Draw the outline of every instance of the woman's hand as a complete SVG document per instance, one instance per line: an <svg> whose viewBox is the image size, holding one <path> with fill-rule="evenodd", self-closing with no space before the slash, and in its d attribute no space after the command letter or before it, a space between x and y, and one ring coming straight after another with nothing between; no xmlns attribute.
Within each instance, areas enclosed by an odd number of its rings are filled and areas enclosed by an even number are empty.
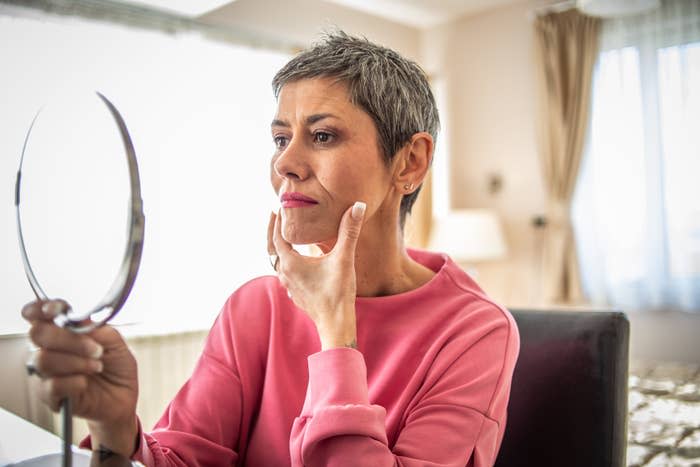
<svg viewBox="0 0 700 467"><path fill-rule="evenodd" d="M271 255L279 255L276 270L281 282L296 305L307 313L315 324L320 338L323 350L342 346L356 347L356 326L355 309L356 287L355 262L355 250L362 226L365 208L365 203L357 202L344 213L340 223L337 241L333 249L325 255L318 257L307 257L297 253L282 236L280 215L272 214L268 228L268 248Z"/></svg>
<svg viewBox="0 0 700 467"><path fill-rule="evenodd" d="M31 325L29 337L38 348L32 356L27 368L41 378L40 398L54 411L58 411L62 399L71 398L73 414L87 419L92 439L93 449L102 446L130 458L134 451L138 429L136 410L138 390L136 361L120 334L111 326L104 326L85 334L78 334L55 325L53 321L56 316L68 309L68 304L61 300L31 302L22 309L22 315Z"/></svg>

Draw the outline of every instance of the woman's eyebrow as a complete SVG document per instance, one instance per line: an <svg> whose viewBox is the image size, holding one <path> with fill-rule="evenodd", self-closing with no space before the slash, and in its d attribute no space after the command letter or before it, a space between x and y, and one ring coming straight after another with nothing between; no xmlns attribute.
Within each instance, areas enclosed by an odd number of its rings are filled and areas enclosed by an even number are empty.
<svg viewBox="0 0 700 467"><path fill-rule="evenodd" d="M320 114L313 114L309 116L305 119L305 124L310 125L316 123L324 119L328 118L332 118L339 119L336 115L329 113L322 113ZM274 119L271 123L271 127L291 127L290 123L285 120L278 119Z"/></svg>
<svg viewBox="0 0 700 467"><path fill-rule="evenodd" d="M306 118L306 123L310 125L327 118L334 118L338 119L339 117L335 116L334 114L328 113L323 113L319 114L313 114Z"/></svg>

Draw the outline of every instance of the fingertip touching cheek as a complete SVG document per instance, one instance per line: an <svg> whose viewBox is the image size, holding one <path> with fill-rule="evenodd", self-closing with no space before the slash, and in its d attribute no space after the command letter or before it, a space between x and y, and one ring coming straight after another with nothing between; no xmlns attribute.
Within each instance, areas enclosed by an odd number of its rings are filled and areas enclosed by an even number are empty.
<svg viewBox="0 0 700 467"><path fill-rule="evenodd" d="M294 244L325 243L335 239L343 213L358 200L367 203L367 219L385 203L391 184L391 173L383 159L374 122L365 111L351 103L345 85L326 78L302 80L285 84L279 95L277 112L271 126L271 135L274 146L270 169L271 184L280 199L283 238Z"/></svg>

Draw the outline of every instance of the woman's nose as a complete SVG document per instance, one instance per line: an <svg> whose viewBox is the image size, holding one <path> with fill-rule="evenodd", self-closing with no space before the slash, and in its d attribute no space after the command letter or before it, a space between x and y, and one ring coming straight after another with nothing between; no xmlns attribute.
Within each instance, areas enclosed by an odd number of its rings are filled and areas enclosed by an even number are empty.
<svg viewBox="0 0 700 467"><path fill-rule="evenodd" d="M273 168L277 176L284 178L298 180L304 180L308 175L309 169L301 142L294 138L289 141L287 145L277 156L273 163Z"/></svg>

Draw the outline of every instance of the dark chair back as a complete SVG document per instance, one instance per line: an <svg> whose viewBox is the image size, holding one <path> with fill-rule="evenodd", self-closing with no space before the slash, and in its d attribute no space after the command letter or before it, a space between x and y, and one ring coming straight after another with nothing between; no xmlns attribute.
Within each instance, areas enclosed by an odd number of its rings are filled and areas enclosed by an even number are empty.
<svg viewBox="0 0 700 467"><path fill-rule="evenodd" d="M592 311L545 311L511 310L519 329L521 341L520 355L514 372L505 433L495 467L535 466L540 467L625 467L628 372L629 322L624 313Z"/></svg>

